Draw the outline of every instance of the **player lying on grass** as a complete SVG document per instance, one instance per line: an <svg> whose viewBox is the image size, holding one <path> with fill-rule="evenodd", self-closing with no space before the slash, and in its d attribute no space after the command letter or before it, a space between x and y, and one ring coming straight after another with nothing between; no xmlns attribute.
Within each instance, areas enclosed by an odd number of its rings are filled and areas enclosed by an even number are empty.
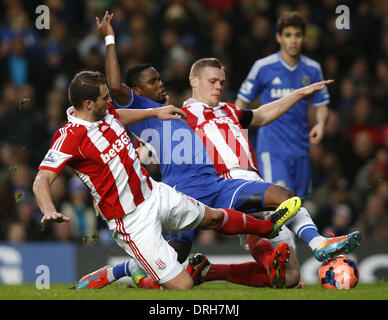
<svg viewBox="0 0 388 320"><path fill-rule="evenodd" d="M171 106L141 110L124 109L116 111L112 104L104 76L98 72L84 71L75 75L69 86L69 99L73 106L67 109L68 123L57 131L50 149L41 163L33 185L33 191L43 216L41 223L52 221L65 224L71 219L56 211L51 195L50 186L67 164L89 189L99 211L118 245L157 282L165 288L172 289L191 289L194 281L177 260L177 253L162 236L162 228L173 230L197 228L215 230L224 234L234 234L243 233L271 237L275 236L283 224L295 215L299 209L301 201L297 196L283 202L268 220L259 220L238 211L229 209L213 209L190 197L178 192L164 183L155 182L141 165L136 152L126 132L124 127L147 118L156 117L161 120L178 119L186 116L182 110Z"/></svg>
<svg viewBox="0 0 388 320"><path fill-rule="evenodd" d="M131 90L125 85L121 83L120 75L114 45L107 45L106 68L109 88L114 98L120 102L125 107L129 107L142 108L146 107L157 106L157 104L153 104L142 99L136 95L132 94ZM161 168L162 176L170 183L173 181L177 190L187 188L187 193L195 191L206 191L204 197L214 194L214 190L219 190L219 188L215 188L209 177L212 177L210 168L206 168L207 172L207 179L206 183L201 182L198 188L192 187L197 180L193 180L191 175L188 179L181 179L191 172L198 174L197 166L183 166L184 170L178 166L173 162L168 164L161 162ZM358 243L360 239L356 241L352 237L350 240L335 238L338 239L337 244L332 243L328 241L323 236L316 240L316 243L320 239L321 251L328 255L333 254L340 246L342 250L353 250ZM291 97L283 99L278 105L286 104L287 108L292 107L292 102L289 106L284 102L297 98L303 92L302 96L311 94L317 90L321 89L326 82L322 84L315 84L298 92ZM143 127L130 127L130 130L135 132L140 137L142 133L142 129L153 128L159 128L162 137L163 127L155 121L146 122L142 121ZM110 20L112 16L106 14L101 24L98 23L100 32L102 32L104 36L109 35L113 36L114 32L110 25ZM82 278L82 286L87 287L97 287L100 285L92 280L87 284L87 278L91 279L92 274ZM124 264L114 267L115 271L116 279L126 275L126 273L118 270L125 270ZM255 204L250 209L262 209L262 198L260 202L248 201ZM164 88L157 76L152 78L154 83L157 79L158 90L164 91ZM94 273L93 280L96 276L105 274L108 267L100 270ZM153 68L150 68L141 76L147 78L147 73L151 73L157 74ZM176 121L175 124L179 129L186 128L182 121ZM264 194L264 204L267 197L267 191L276 186L271 185ZM162 155L164 148L160 148L159 159L165 159ZM244 199L246 205L247 199L254 200L249 197ZM174 172L182 173L182 177L180 174L173 175ZM106 280L100 283L107 284ZM173 165L175 170L170 170ZM299 221L299 226L301 226L301 221ZM164 141L165 139L159 139Z"/></svg>

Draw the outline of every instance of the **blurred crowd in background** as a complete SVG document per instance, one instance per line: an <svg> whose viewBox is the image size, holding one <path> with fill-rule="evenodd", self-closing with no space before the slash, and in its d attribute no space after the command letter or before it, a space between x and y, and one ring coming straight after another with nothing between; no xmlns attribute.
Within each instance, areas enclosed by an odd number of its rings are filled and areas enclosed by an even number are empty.
<svg viewBox="0 0 388 320"><path fill-rule="evenodd" d="M76 72L86 69L104 71L105 44L96 31L95 16L102 18L106 9L114 13L113 23L120 65L123 72L135 64L149 62L159 70L172 104L179 106L190 95L188 75L191 64L199 58L214 56L221 60L225 67L228 80L222 101L234 102L236 93L254 61L279 50L275 38L277 17L285 10L297 10L307 22L304 54L321 63L325 79L335 79L335 83L328 88L331 96L330 115L323 143L311 146L312 178L312 197L305 204L321 232L331 231L339 236L357 228L367 240L388 241L388 0L339 1L335 0L305 1L246 0L47 0L36 1L3 0L0 6L0 240L16 243L28 241L68 241L88 243L94 242L107 243L111 240L102 220L96 217L90 197L83 184L73 178L72 172L66 170L54 183L52 190L57 209L73 218L71 223L51 224L42 229L40 224L41 214L35 202L31 188L38 166L50 146L52 137L56 130L67 122L65 111L69 105L67 94L68 83ZM50 10L50 29L38 30L35 25L35 8L40 4L47 5ZM350 29L338 30L335 25L337 5L347 5L350 10ZM199 241L205 243L226 240L205 232Z"/></svg>

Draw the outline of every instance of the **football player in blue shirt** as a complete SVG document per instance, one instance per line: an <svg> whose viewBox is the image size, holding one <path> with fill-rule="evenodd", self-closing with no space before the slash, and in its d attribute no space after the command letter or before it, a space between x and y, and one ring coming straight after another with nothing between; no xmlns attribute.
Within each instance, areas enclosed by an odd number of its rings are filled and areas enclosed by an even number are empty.
<svg viewBox="0 0 388 320"><path fill-rule="evenodd" d="M325 124L328 118L328 111L329 95L326 88L314 94L310 99L303 99L298 102L282 116L258 130L256 149L259 169L265 181L285 186L293 191L297 195L303 199L307 198L309 194L310 178L310 170L309 147L310 143L318 143L323 139ZM280 51L256 61L253 65L247 77L239 89L235 105L244 109L259 96L261 105L274 101L287 95L297 89L315 82L322 80L322 71L319 63L301 54L305 31L305 22L297 12L286 12L278 19L276 39L280 46ZM309 132L308 112L310 102L315 109L316 123ZM305 232L310 232L307 228Z"/></svg>
<svg viewBox="0 0 388 320"><path fill-rule="evenodd" d="M282 116L258 130L256 151L260 170L265 181L285 186L294 191L295 194L303 199L307 197L309 193L310 170L309 149L310 143L318 143L323 139L325 124L328 118L328 111L329 95L326 88L314 94L310 99L303 99L298 102ZM278 19L276 38L280 46L280 51L256 61L252 67L247 77L239 89L235 104L242 109L246 108L259 95L261 105L274 101L287 95L297 89L322 80L322 71L319 63L301 54L305 31L305 23L299 14L295 12L286 12ZM315 109L316 123L309 132L308 114L309 102Z"/></svg>

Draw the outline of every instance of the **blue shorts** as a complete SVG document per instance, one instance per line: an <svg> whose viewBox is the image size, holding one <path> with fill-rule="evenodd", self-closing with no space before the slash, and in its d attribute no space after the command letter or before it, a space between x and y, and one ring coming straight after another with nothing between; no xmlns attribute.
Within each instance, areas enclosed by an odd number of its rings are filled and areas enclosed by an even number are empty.
<svg viewBox="0 0 388 320"><path fill-rule="evenodd" d="M237 179L228 179L218 178L214 181L208 181L208 183L202 179L198 179L196 186L193 182L176 186L176 190L184 193L200 201L209 207L218 208L238 209L244 205L244 212L262 211L264 207L264 193L271 184L266 182ZM168 240L172 239L176 241L185 243L187 245L191 245L198 233L197 229L190 231L181 231L167 232L162 235Z"/></svg>
<svg viewBox="0 0 388 320"><path fill-rule="evenodd" d="M262 174L265 181L275 184L287 187L293 191L295 195L305 199L309 196L310 190L310 161L309 156L291 156L266 152L258 153L258 161L259 169Z"/></svg>

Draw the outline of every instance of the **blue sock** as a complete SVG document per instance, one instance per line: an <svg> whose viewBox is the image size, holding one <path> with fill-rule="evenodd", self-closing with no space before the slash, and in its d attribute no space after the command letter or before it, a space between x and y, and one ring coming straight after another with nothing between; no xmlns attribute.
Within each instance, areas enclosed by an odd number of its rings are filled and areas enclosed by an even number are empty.
<svg viewBox="0 0 388 320"><path fill-rule="evenodd" d="M127 261L122 263L114 266L113 269L113 275L116 280L117 280L128 275L130 278L131 274L129 270L129 260Z"/></svg>
<svg viewBox="0 0 388 320"><path fill-rule="evenodd" d="M320 235L315 225L305 225L299 230L298 231L297 236L301 239L308 244L313 238L321 236Z"/></svg>
<svg viewBox="0 0 388 320"><path fill-rule="evenodd" d="M318 246L323 242L325 238L320 235L315 224L307 211L304 207L301 207L298 213L291 219L286 223L287 227L291 230L301 239L307 244L314 250Z"/></svg>

